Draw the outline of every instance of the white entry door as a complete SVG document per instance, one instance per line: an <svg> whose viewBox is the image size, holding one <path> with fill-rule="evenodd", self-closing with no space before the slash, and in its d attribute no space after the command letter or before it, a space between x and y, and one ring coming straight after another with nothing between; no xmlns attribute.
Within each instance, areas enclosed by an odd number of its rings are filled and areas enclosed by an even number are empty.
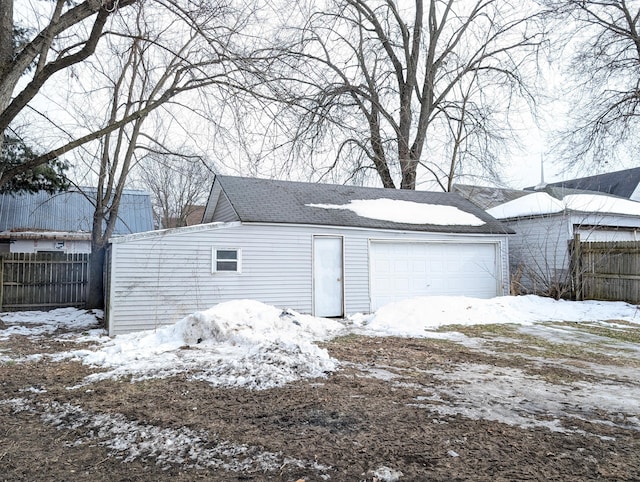
<svg viewBox="0 0 640 482"><path fill-rule="evenodd" d="M313 240L313 281L314 291L313 295L314 315L324 317L343 317L343 237L315 236Z"/></svg>

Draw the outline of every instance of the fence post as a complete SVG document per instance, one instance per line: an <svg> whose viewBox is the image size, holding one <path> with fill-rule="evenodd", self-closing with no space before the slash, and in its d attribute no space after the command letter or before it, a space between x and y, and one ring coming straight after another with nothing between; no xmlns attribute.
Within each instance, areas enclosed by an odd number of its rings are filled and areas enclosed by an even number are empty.
<svg viewBox="0 0 640 482"><path fill-rule="evenodd" d="M4 263L5 257L1 255L0 256L0 311L2 311L3 303L4 279Z"/></svg>
<svg viewBox="0 0 640 482"><path fill-rule="evenodd" d="M578 301L582 301L583 296L582 275L582 268L581 257L582 259L580 235L579 233L574 233L573 245L572 258L573 274L575 290L575 299Z"/></svg>

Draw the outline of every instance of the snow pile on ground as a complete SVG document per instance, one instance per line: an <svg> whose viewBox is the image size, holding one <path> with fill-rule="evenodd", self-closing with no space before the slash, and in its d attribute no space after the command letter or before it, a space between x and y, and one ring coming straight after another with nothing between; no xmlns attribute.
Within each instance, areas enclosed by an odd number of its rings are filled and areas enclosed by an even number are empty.
<svg viewBox="0 0 640 482"><path fill-rule="evenodd" d="M577 322L583 321L618 320L640 323L640 312L636 306L621 302L607 302L595 301L573 302L530 295L528 296L507 296L488 299L448 296L418 297L403 301L385 305L372 315L366 316L359 315L352 317L352 321L370 334L408 336L424 336L430 331L445 325L471 325L505 323L520 324L531 324L537 322L562 321Z"/></svg>
<svg viewBox="0 0 640 482"><path fill-rule="evenodd" d="M88 330L80 337L76 331L95 327L101 314L69 308L47 312L28 312L0 315L8 328L0 331L0 339L15 335L37 335L56 332L59 328L76 328L75 341L93 344L94 348L75 350L49 355L30 355L33 359L44 356L59 360L72 358L105 370L89 376L85 383L110 378L130 377L133 381L184 374L193 380L202 380L217 386L263 389L279 386L296 380L321 376L337 368L337 361L315 343L350 331L375 336L445 337L454 341L465 342L464 334L435 332L443 325L468 325L506 323L531 325L537 322L620 320L640 324L640 313L637 307L626 303L589 301L581 302L561 301L535 296L508 297L488 299L461 297L420 297L386 305L372 315L353 315L345 324L329 319L318 318L280 309L250 300L241 300L219 304L208 310L191 314L174 325L151 331L134 333L107 338L102 330ZM15 362L24 360L10 358Z"/></svg>
<svg viewBox="0 0 640 482"><path fill-rule="evenodd" d="M385 466L382 466L373 472L374 480L385 482L396 482L402 478L404 474L400 471L395 470Z"/></svg>
<svg viewBox="0 0 640 482"><path fill-rule="evenodd" d="M252 300L240 300L220 304L208 310L191 314L174 325L157 330L121 335L109 340L98 351L80 350L62 356L75 356L90 365L104 367L109 371L93 375L91 379L131 376L134 380L168 376L188 372L190 379L203 380L218 386L244 387L258 389L272 388L302 378L323 376L327 372L335 370L337 365L324 349L319 348L313 341L325 339L342 331L345 327L336 321L316 318L262 304Z"/></svg>
<svg viewBox="0 0 640 482"><path fill-rule="evenodd" d="M81 310L74 308L60 308L45 312L39 311L5 312L0 314L0 320L8 327L4 330L0 330L0 339L6 339L12 335L35 336L55 333L58 329L81 330L92 330L97 328L99 321L103 316L102 310Z"/></svg>

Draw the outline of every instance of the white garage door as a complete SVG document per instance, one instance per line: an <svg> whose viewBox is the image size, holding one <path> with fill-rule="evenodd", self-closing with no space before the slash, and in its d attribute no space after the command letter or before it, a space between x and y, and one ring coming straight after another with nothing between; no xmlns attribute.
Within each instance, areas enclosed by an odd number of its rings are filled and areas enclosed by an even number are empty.
<svg viewBox="0 0 640 482"><path fill-rule="evenodd" d="M489 298L497 295L500 284L500 278L496 260L497 245L493 243L429 243L375 242L371 241L370 246L370 275L372 312L387 303L417 296L454 295Z"/></svg>

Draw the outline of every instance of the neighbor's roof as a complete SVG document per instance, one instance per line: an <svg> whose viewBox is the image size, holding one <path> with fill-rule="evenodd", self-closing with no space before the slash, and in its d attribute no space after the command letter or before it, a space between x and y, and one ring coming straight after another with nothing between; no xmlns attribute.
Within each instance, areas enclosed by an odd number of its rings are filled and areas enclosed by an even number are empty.
<svg viewBox="0 0 640 482"><path fill-rule="evenodd" d="M237 221L294 224L303 224L417 231L490 234L511 234L511 230L466 199L455 193L403 190L270 180L228 176L216 176L212 193L218 184L237 216ZM435 219L437 213L452 212L450 223L430 222L418 224L413 220L406 222L384 219L377 219L375 215L357 213L353 202L380 200L405 201L395 205L410 209L418 203L425 213L433 212ZM213 216L213 205L208 207L204 222L218 221ZM210 202L226 202L223 195L217 200L210 196ZM469 218L477 220L468 224L460 221Z"/></svg>
<svg viewBox="0 0 640 482"><path fill-rule="evenodd" d="M640 167L630 169L590 176L576 179L547 184L547 186L567 188L601 192L627 198L630 198L640 183ZM534 190L533 186L525 189L528 190Z"/></svg>
<svg viewBox="0 0 640 482"><path fill-rule="evenodd" d="M42 231L91 232L94 209L93 199L96 193L96 188L82 188L82 192L75 189L51 195L43 191L33 194L24 194L18 195L4 194L0 195L0 231L23 231L27 230ZM148 231L153 229L153 220L150 196L147 192L135 190L125 190L122 196L118 219L116 223L114 234L119 235Z"/></svg>
<svg viewBox="0 0 640 482"><path fill-rule="evenodd" d="M486 210L513 200L531 193L530 192L521 190L471 185L457 184L453 184L453 190L479 207Z"/></svg>
<svg viewBox="0 0 640 482"><path fill-rule="evenodd" d="M559 199L545 192L534 192L527 195L494 207L487 211L497 219L509 219L521 217L529 217L551 215L566 212L573 212L607 214L614 214L630 216L640 216L640 203L624 198L598 193L580 191L578 194L568 194Z"/></svg>

